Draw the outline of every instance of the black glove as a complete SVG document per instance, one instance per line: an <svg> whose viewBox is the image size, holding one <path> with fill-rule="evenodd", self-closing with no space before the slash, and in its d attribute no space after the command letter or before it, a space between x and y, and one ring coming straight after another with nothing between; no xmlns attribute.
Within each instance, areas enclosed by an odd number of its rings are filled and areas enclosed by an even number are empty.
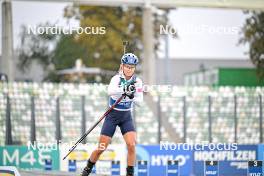
<svg viewBox="0 0 264 176"><path fill-rule="evenodd" d="M136 92L136 88L134 83L132 83L123 87L125 88L123 90L125 95L129 97L131 99L135 98L134 97L134 93Z"/></svg>

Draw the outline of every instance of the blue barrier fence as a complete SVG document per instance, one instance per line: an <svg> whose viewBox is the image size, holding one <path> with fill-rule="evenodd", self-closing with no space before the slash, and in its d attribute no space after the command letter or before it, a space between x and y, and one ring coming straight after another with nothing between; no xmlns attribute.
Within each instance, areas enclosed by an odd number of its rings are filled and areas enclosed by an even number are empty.
<svg viewBox="0 0 264 176"><path fill-rule="evenodd" d="M169 146L161 145L137 145L136 149L137 153L137 160L146 161L149 176L164 176L173 172L180 176L188 176L192 175L197 176L204 176L206 168L205 167L205 161L217 161L218 174L222 176L247 176L249 165L248 161L264 161L264 144L254 145L235 145L237 144L219 145L208 144L195 146L185 145L181 145L176 145ZM60 162L59 160L60 150L45 151L45 153L38 151L28 151L26 146L0 146L0 166L6 166L4 165L14 166L27 169L31 166L31 168L40 168L48 170L60 170ZM71 171L76 171L76 165L75 161L70 161ZM119 162L112 163L115 167L115 172L119 173ZM253 171L260 168L252 168ZM45 160L45 158L49 158L52 160ZM213 166L207 166L212 169ZM170 167L168 163L172 163ZM167 172L169 168L171 172ZM45 168L41 165L47 166ZM175 162L176 160L176 164L172 164Z"/></svg>

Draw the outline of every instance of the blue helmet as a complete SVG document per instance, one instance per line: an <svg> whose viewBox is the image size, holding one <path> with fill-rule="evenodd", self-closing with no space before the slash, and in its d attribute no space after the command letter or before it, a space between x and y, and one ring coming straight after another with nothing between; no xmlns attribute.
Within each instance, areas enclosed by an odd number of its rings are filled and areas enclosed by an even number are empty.
<svg viewBox="0 0 264 176"><path fill-rule="evenodd" d="M132 53L127 53L123 55L121 59L121 63L123 64L136 65L138 64L138 57Z"/></svg>

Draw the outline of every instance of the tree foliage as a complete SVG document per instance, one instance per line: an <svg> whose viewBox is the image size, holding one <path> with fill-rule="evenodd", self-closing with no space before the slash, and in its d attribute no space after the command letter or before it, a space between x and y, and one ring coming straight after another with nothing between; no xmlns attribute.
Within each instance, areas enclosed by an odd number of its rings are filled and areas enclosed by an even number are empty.
<svg viewBox="0 0 264 176"><path fill-rule="evenodd" d="M246 19L246 22L243 27L243 36L240 40L240 43L244 44L248 43L250 48L249 49L249 53L248 53L252 62L256 67L257 69L258 76L262 81L264 78L264 12L254 12L250 13L251 16Z"/></svg>
<svg viewBox="0 0 264 176"><path fill-rule="evenodd" d="M89 67L98 67L109 70L118 70L120 62L120 59L123 53L123 41L129 41L130 44L126 52L134 52L139 56L143 49L142 36L142 17L143 9L139 7L110 7L88 6L73 6L65 8L64 17L68 19L74 18L79 20L81 29L90 29L87 31L97 31L93 34L82 33L76 32L70 35L58 34L59 35L46 34L42 35L26 34L26 28L22 29L21 38L21 47L19 50L20 65L22 69L28 68L32 60L36 60L43 65L44 68L48 68L48 76L46 80L60 81L60 78L56 76L56 71L59 70L73 67L76 59L81 58L84 64ZM159 24L166 24L168 11L163 10L159 10L159 13L154 13L155 21L155 47L157 52L159 42ZM98 34L98 31L103 28L106 32L103 34ZM39 26L55 26L47 23Z"/></svg>

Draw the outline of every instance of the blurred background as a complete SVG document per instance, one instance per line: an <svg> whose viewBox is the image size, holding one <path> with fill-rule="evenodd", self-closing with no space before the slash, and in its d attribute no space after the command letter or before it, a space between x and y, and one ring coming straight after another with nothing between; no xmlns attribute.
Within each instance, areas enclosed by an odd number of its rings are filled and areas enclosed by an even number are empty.
<svg viewBox="0 0 264 176"><path fill-rule="evenodd" d="M264 57L264 2L259 0L249 1L221 0L207 1L178 1L108 0L45 1L29 0L1 0L1 12L0 75L0 166L15 166L22 170L38 170L42 174L50 174L44 170L64 171L63 174L79 171L89 157L91 150L84 148L78 150L86 152L70 155L70 159L76 161L74 170L70 170L69 162L58 159L70 146L54 150L46 150L45 158L38 152L28 154L27 143L36 141L45 144L52 142L74 142L104 113L108 106L107 86L112 76L117 73L123 53L123 41L130 41L125 51L134 53L140 58L137 73L146 85L158 85L144 93L144 101L141 106L135 105L133 109L133 117L137 131L138 159L147 160L152 171L150 176L165 175L166 163L156 164L153 157L166 155L180 161L181 175L204 175L203 160L196 157L195 152L191 150L186 153L180 149L176 152L172 150L164 154L159 147L163 140L173 144L183 143L191 144L198 143L237 143L239 151L252 153L245 158L227 157L223 159L212 156L206 159L223 161L226 170L220 168L220 175L247 175L247 160L263 160L263 129ZM101 123L83 142L96 144L100 131ZM119 160L117 152L118 147L114 147L100 160L104 161ZM124 143L119 128L111 143L118 146Z"/></svg>

